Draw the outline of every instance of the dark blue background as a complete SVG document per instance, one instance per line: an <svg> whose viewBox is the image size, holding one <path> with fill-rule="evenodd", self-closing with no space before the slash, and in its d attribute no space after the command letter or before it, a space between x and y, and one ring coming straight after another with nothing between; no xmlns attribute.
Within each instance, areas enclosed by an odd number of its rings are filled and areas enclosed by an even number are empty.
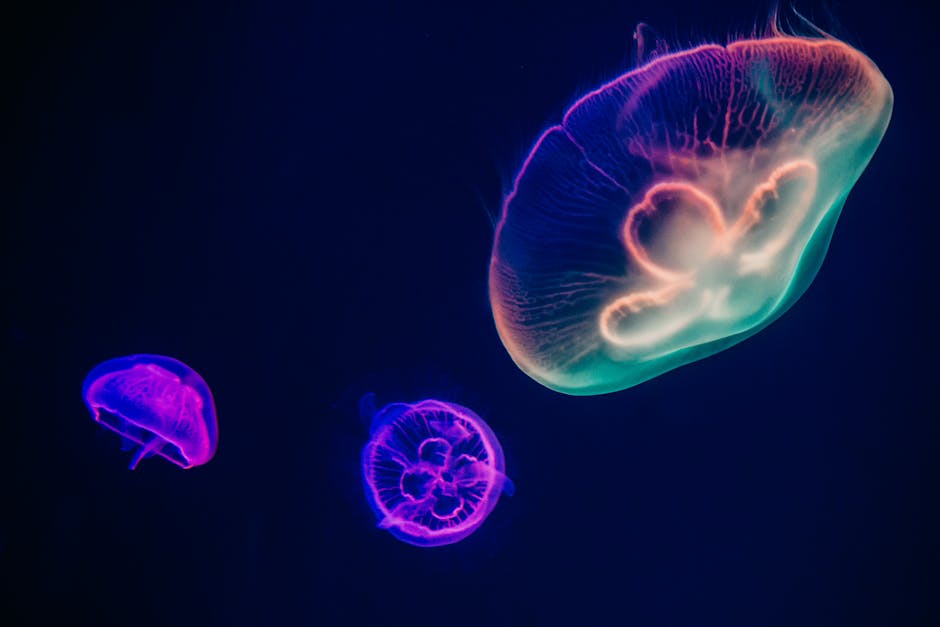
<svg viewBox="0 0 940 627"><path fill-rule="evenodd" d="M720 40L764 20L751 2L578 2L216 4L38 4L8 12L3 27L5 153L2 246L3 448L0 475L0 618L3 625L932 625L940 623L938 531L937 239L936 38L929 15L903 3L834 2L840 34L874 58L895 89L896 105L885 140L847 202L825 263L807 294L778 322L740 346L621 393L587 399L561 396L537 385L514 366L495 334L485 293L492 215L529 145L581 92L629 68L632 27L642 19L678 41ZM479 532L456 546L430 550L409 547L376 528L360 488L358 456L368 432L354 411L358 395L371 389L385 402L434 395L474 407L499 434L518 493L502 501ZM99 360L141 351L173 355L199 370L215 392L220 421L220 450L210 465L187 472L155 459L130 472L116 436L94 425L80 399L82 378ZM823 27L834 23L809 6Z"/></svg>

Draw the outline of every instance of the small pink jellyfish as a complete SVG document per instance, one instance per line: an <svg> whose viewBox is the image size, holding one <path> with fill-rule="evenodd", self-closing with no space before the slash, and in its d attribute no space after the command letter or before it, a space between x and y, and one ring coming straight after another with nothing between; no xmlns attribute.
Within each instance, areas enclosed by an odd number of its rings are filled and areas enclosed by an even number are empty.
<svg viewBox="0 0 940 627"><path fill-rule="evenodd" d="M217 444L217 423L214 402L209 388L199 374L178 360L163 356L142 354L108 360L95 367L86 378L83 387L83 396L96 422L120 434L126 441L140 446L130 465L133 470L144 457L156 454L185 469L207 463L214 455Z"/></svg>
<svg viewBox="0 0 940 627"><path fill-rule="evenodd" d="M406 543L424 547L439 546L458 542L472 533L481 525L496 505L501 492L512 494L513 484L506 476L502 449L494 433L478 415L463 406L438 400L425 400L413 404L391 403L375 413L371 403L366 413L374 414L370 439L362 454L363 477L368 500L379 520L379 525ZM364 405L371 402L372 395L366 395Z"/></svg>
<svg viewBox="0 0 940 627"><path fill-rule="evenodd" d="M501 340L518 366L535 380L555 390L578 396L623 390L670 370L721 351L753 335L782 315L809 286L822 262L847 195L867 165L887 128L893 105L892 88L874 63L861 52L831 37L809 38L789 36L774 27L767 37L734 41L727 45L705 45L660 56L583 96L535 143L504 202L491 257L489 289L493 314ZM636 38L641 49L645 35L641 26Z"/></svg>

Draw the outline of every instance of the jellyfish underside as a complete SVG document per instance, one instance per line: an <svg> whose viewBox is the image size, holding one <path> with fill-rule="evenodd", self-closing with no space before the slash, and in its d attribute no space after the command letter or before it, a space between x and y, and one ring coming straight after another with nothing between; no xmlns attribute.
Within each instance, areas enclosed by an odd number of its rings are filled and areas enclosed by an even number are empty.
<svg viewBox="0 0 940 627"><path fill-rule="evenodd" d="M492 433L460 412L463 408L434 401L425 401L411 408L402 404L380 412L372 440L363 453L366 487L379 519L379 527L387 529L407 542L421 546L433 546L452 543L468 535L483 521L494 505L500 491L509 489L508 479L503 475L501 453L494 445Z"/></svg>
<svg viewBox="0 0 940 627"><path fill-rule="evenodd" d="M516 363L533 378L554 389L571 394L593 394L621 390L740 342L777 318L805 291L820 266L845 198L871 157L887 126L892 98L890 87L870 60L840 41L777 37L695 49L659 58L582 98L566 114L562 124L545 132L528 158L504 206L491 261L490 296L499 334Z"/></svg>
<svg viewBox="0 0 940 627"><path fill-rule="evenodd" d="M122 450L136 450L128 467L132 470L136 469L141 460L154 455L158 455L180 466L185 467L189 465L189 461L176 444L162 437L158 434L129 420L117 413L113 413L104 409L99 409L96 416L97 422L120 435L122 442Z"/></svg>

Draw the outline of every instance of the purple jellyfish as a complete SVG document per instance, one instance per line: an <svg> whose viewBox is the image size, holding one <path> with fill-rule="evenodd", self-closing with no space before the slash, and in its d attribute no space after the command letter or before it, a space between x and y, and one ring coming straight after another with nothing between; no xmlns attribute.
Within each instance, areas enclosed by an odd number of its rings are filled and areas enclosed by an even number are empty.
<svg viewBox="0 0 940 627"><path fill-rule="evenodd" d="M144 457L156 454L185 469L207 463L214 455L217 444L217 423L214 402L209 388L200 375L183 363L170 357L143 354L112 359L101 363L88 374L83 385L83 396L96 422L120 434L126 441L140 446L129 467L133 470Z"/></svg>
<svg viewBox="0 0 940 627"><path fill-rule="evenodd" d="M504 473L505 467L502 449L494 433L480 417L466 407L437 400L425 400L413 404L395 403L367 412L373 415L370 440L363 450L362 460L365 489L370 504L379 520L378 525L406 543L426 547L456 543L474 532L483 522L496 505L502 491L512 495L513 485ZM363 402L372 402L370 394Z"/></svg>

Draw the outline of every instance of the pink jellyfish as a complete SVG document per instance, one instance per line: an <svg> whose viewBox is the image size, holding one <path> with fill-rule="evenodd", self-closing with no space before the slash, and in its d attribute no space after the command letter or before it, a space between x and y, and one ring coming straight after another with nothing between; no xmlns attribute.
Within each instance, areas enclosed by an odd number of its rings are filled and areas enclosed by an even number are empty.
<svg viewBox="0 0 940 627"><path fill-rule="evenodd" d="M214 402L209 388L200 375L183 363L170 357L142 354L108 360L95 367L86 378L83 387L83 396L96 422L118 433L127 441L141 446L129 465L133 470L144 457L156 454L185 469L207 463L214 455L217 445L217 424Z"/></svg>
<svg viewBox="0 0 940 627"><path fill-rule="evenodd" d="M365 488L369 502L379 520L379 527L387 529L400 540L417 546L428 547L455 543L470 535L481 525L496 505L502 491L512 495L513 484L506 476L502 449L494 433L478 415L463 406L438 400L425 400L413 404L393 403L374 413L371 437L363 452L362 461ZM369 394L363 401L372 403Z"/></svg>

